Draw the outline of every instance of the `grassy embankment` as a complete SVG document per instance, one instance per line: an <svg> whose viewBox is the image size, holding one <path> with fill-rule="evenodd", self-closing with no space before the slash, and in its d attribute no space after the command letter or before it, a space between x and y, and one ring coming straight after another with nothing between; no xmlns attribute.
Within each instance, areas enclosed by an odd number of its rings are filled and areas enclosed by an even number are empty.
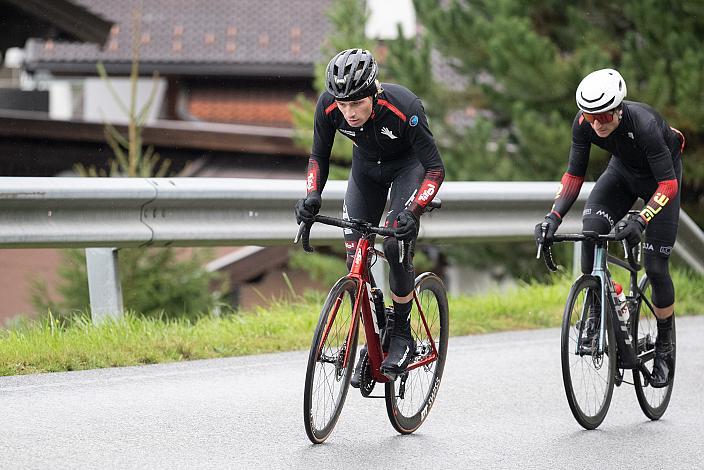
<svg viewBox="0 0 704 470"><path fill-rule="evenodd" d="M319 295L308 295L294 300L275 302L269 308L220 316L205 316L194 322L182 321L165 322L129 314L117 322L107 322L99 326L92 325L87 317L81 317L64 324L49 319L25 324L8 330L0 330L0 375L11 375L157 363L303 349L308 349L323 298ZM566 277L559 277L551 284L523 284L512 290L450 298L451 335L466 335L508 330L553 327L559 326L564 302L572 280ZM677 313L681 315L704 313L703 277L684 272L674 272L674 279L678 295Z"/></svg>

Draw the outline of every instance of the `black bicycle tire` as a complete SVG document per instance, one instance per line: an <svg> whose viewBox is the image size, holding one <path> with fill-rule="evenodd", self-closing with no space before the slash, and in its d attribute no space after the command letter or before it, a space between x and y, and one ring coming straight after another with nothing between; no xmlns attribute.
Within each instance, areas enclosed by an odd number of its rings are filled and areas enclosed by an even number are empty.
<svg viewBox="0 0 704 470"><path fill-rule="evenodd" d="M432 379L421 405L416 413L410 416L403 416L398 407L395 386L395 382L386 382L385 387L385 399L388 418L395 429L402 434L411 434L420 427L427 417L437 398L446 359L449 335L449 308L445 286L441 279L433 273L424 273L416 277L414 288L420 298L423 291L428 290L433 293L438 306L440 329L439 339L436 348L438 352L438 357Z"/></svg>
<svg viewBox="0 0 704 470"><path fill-rule="evenodd" d="M664 397L660 405L655 407L650 404L647 397L641 374L638 370L634 369L633 372L634 386L637 398L642 411L650 420L657 420L661 418L667 409L671 398L674 384L675 367L673 367L672 376ZM643 309L643 303L641 299L637 304L636 311L630 314L633 315L632 324L632 336L637 342L639 333L638 326L640 319L640 314ZM650 282L646 275L639 282L639 291L645 293ZM673 321L673 328L671 333L673 344L673 363L676 364L676 333Z"/></svg>
<svg viewBox="0 0 704 470"><path fill-rule="evenodd" d="M586 289L592 289L596 291L600 299L601 280L591 275L586 275L579 278L573 285L568 296L563 316L561 331L561 363L564 389L569 406L574 417L581 426L589 430L597 428L603 421L608 411L613 393L617 368L616 351L614 334L611 324L611 312L607 312L606 318L607 348L606 354L608 355L610 370L607 370L607 377L606 394L600 409L592 416L587 415L582 409L577 401L572 381L572 375L570 371L570 359L573 355L573 345L570 341L571 317L574 304L581 292Z"/></svg>
<svg viewBox="0 0 704 470"><path fill-rule="evenodd" d="M304 389L304 425L308 438L315 444L319 444L325 441L332 432L338 420L346 398L355 361L359 330L359 316L357 316L354 326L354 338L348 356L348 364L344 376L344 381L341 387L334 412L325 426L320 429L316 429L313 419L312 409L313 405L312 399L318 352L324 331L331 308L338 297L345 292L349 292L352 298L356 297L358 281L344 277L337 281L328 295L322 309L313 337L307 365Z"/></svg>

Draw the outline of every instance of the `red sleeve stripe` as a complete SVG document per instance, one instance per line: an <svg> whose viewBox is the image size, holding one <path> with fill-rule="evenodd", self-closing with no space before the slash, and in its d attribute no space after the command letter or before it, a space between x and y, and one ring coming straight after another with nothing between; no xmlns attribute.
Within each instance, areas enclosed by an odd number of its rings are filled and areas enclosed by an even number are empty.
<svg viewBox="0 0 704 470"><path fill-rule="evenodd" d="M576 198L580 190L584 180L584 177L578 177L570 174L566 172L563 176L561 180L562 188L557 197L563 197L569 199Z"/></svg>
<svg viewBox="0 0 704 470"><path fill-rule="evenodd" d="M387 101L387 100L380 99L377 101L379 105L387 107L388 109L398 116L401 120L405 122L407 119L405 115L397 108L392 104Z"/></svg>
<svg viewBox="0 0 704 470"><path fill-rule="evenodd" d="M686 141L686 140L683 134L677 129L673 127L669 127L678 135L678 137L681 142L680 151L682 155L683 152L685 147Z"/></svg>
<svg viewBox="0 0 704 470"><path fill-rule="evenodd" d="M327 115L337 108L337 102L334 102L328 106L325 110L325 114Z"/></svg>
<svg viewBox="0 0 704 470"><path fill-rule="evenodd" d="M430 169L426 171L425 179L428 180L436 182L439 184L443 183L444 177L444 169Z"/></svg>
<svg viewBox="0 0 704 470"><path fill-rule="evenodd" d="M660 193L670 199L677 195L678 191L678 183L677 179L672 179L659 182L656 193Z"/></svg>

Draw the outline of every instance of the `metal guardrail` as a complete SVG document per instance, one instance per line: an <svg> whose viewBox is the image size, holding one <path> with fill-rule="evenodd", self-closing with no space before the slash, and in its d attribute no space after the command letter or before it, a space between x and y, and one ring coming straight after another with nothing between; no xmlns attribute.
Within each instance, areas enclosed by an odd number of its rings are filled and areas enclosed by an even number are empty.
<svg viewBox="0 0 704 470"><path fill-rule="evenodd" d="M304 183L299 180L278 180L210 178L19 178L0 177L0 248L54 247L111 247L109 253L87 249L88 258L102 256L102 261L89 262L89 268L114 260L114 266L102 270L104 274L89 273L92 295L110 294L104 299L90 297L93 311L122 310L119 285L108 288L119 277L113 248L156 246L279 245L291 241L296 229L292 211L293 202L304 195ZM557 186L555 182L444 182L438 195L443 201L443 209L424 216L419 237L434 240L527 240L533 236L533 227L549 209ZM681 211L681 222L675 251L697 271L704 272L704 233L685 213ZM346 181L329 181L325 189L322 213L341 214ZM581 211L594 183L585 183L577 201L562 225L561 231L578 231L581 227ZM327 226L315 226L311 238L318 242L339 242L342 238L341 229Z"/></svg>
<svg viewBox="0 0 704 470"><path fill-rule="evenodd" d="M275 180L208 178L0 178L0 247L101 247L241 245L246 244L271 245L290 240L296 229L292 213L293 202L304 194L303 182L296 180ZM428 216L434 222L421 225L421 236L457 240L484 238L523 239L532 236L532 227L549 209L556 187L556 183L445 182L440 193L445 208ZM327 213L341 213L346 181L329 181L325 188L323 211ZM571 230L579 228L579 212L592 185L586 184L565 226ZM319 241L340 241L340 229L322 226L314 228L313 237Z"/></svg>

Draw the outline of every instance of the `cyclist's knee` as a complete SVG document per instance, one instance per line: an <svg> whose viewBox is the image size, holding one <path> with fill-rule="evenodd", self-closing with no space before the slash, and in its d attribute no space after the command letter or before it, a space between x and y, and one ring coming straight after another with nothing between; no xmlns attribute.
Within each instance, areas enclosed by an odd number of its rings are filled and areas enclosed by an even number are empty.
<svg viewBox="0 0 704 470"><path fill-rule="evenodd" d="M664 308L674 304L674 286L669 271L669 261L667 257L646 253L644 259L645 270L651 283L653 296L652 300L654 305L659 308Z"/></svg>
<svg viewBox="0 0 704 470"><path fill-rule="evenodd" d="M390 265L394 263L398 263L399 255L399 250L398 243L396 239L392 237L386 237L383 242L383 248L385 256Z"/></svg>
<svg viewBox="0 0 704 470"><path fill-rule="evenodd" d="M583 218L583 231L589 231L601 234L607 234L611 231L612 223L609 216L602 210L597 210L593 208L590 215L585 215ZM594 244L586 241L582 243L581 269L583 274L588 274L592 272L594 256Z"/></svg>
<svg viewBox="0 0 704 470"><path fill-rule="evenodd" d="M395 295L404 296L412 291L414 282L414 273L407 271L399 260L400 253L397 240L392 237L387 237L383 243L384 253L388 262L389 268L389 285L390 289ZM413 250L411 244L409 256L413 258Z"/></svg>
<svg viewBox="0 0 704 470"><path fill-rule="evenodd" d="M583 231L589 231L596 232L600 234L608 234L611 230L613 226L613 222L608 214L600 210L597 214L588 215L584 216L583 221Z"/></svg>

